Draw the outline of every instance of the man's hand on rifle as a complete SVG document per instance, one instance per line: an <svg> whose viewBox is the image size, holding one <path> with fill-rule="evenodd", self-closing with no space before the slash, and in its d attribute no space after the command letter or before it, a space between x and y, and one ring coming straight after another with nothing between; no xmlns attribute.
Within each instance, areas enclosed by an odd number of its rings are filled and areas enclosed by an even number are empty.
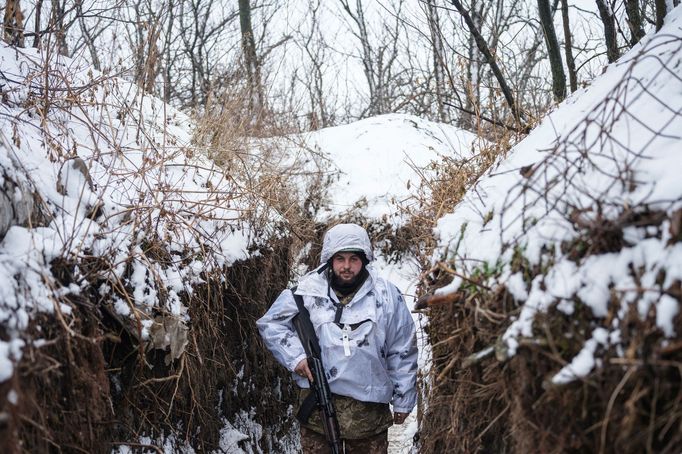
<svg viewBox="0 0 682 454"><path fill-rule="evenodd" d="M311 383L313 380L313 376L309 368L308 364L307 359L302 359L295 368L294 371L297 374L302 377L308 378L308 379Z"/></svg>
<svg viewBox="0 0 682 454"><path fill-rule="evenodd" d="M408 416L409 414L410 413L394 412L394 424L395 424L399 425L403 423Z"/></svg>

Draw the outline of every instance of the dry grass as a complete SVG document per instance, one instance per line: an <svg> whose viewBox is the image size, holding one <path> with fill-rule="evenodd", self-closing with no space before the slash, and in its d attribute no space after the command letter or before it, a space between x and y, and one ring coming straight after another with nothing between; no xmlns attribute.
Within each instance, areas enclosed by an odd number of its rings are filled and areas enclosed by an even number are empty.
<svg viewBox="0 0 682 454"><path fill-rule="evenodd" d="M611 287L607 315L598 317L576 295L570 299L575 311L570 316L556 309L556 300L547 312L535 315L532 338L519 338L520 346L513 358L508 358L501 338L520 308L499 280L499 272L478 266L463 276L464 284L452 298L431 299L428 335L433 348L433 362L427 392L427 406L421 422L421 451L426 452L573 453L677 453L682 449L682 325L680 314L672 318L675 337L666 338L657 323L654 303L646 314L639 314L638 305L652 295L667 295L682 303L682 282L666 283L665 258L649 257L662 268L652 284L642 285L647 269L631 264L627 272L635 285L633 290ZM522 273L526 284L547 272L558 255L581 264L589 256L612 254L632 245L629 241L668 239L665 247L673 247L681 241L679 201L649 199L634 206L622 202L621 196L634 190L635 184L648 184L637 179L637 162L657 157L651 151L656 139L671 134L665 127L678 121L680 112L667 107L654 88L662 83L658 76L671 76L669 84L682 82L670 66L672 60L652 58L661 69L645 79L636 77L633 65L598 107L592 108L583 121L552 144L541 162L523 171L523 212L535 205L555 207L575 232L573 239L544 249L538 266L530 266L520 250L516 249L508 269ZM617 326L620 338L616 345L600 346L594 355L598 362L590 374L565 385L554 385L551 378L575 357L598 326L612 332ZM433 290L451 281L459 261L438 263L425 275L424 290ZM650 140L623 142L617 120L626 124L644 123ZM643 101L666 112L665 121L641 118L634 103ZM651 46L674 45L677 49L669 55L679 55L682 39L665 36L658 42L652 39ZM589 194L589 202L571 206L573 194ZM588 179L602 177L607 184L593 189ZM625 229L638 232L635 237L623 235ZM518 207L509 200L504 209Z"/></svg>
<svg viewBox="0 0 682 454"><path fill-rule="evenodd" d="M141 109L146 97L142 90L122 94L116 81L105 78L90 81L87 86L73 87L68 73L52 70L48 60L42 72L28 75L37 88L25 102L16 122L27 122L22 116L38 114L50 158L58 167L83 151L95 163L113 156L126 163L128 154L143 153L142 168L119 171L115 178L140 182L139 198L116 214L105 214L94 205L89 216L109 234L123 233L132 239L122 259L114 249L95 255L80 238L66 238L63 254L52 262L50 279L54 279L54 314L33 314L29 330L22 335L29 340L13 377L0 388L0 449L4 452L73 452L106 453L123 444L140 450L139 436L157 440L172 435L177 445L188 443L201 453L216 450L225 419L232 421L239 412L254 409L253 420L267 429L262 438L247 442L265 449L272 442L274 450L289 436L291 421L285 417L294 388L287 373L276 364L261 342L254 322L288 283L295 228L310 218L279 163L282 151L273 147L257 155L250 152L253 142L245 137L239 124L220 121L231 116L229 111L197 128L197 144L183 148L165 129L158 131ZM169 350L154 349L141 335L143 322L173 317L167 305L168 292L162 279L153 272L155 266L183 268L196 259L203 261L202 283L178 295L188 311L187 342L178 356L169 358ZM207 184L202 198L183 192L183 188L161 186L147 172L167 166L173 158L183 157L188 169L211 172L212 177L223 172L203 168L194 158L206 148L221 156L227 193ZM249 224L260 254L227 267L219 266L217 241L202 228L202 222L222 224L228 230ZM91 126L100 148L87 151L67 148L59 138L70 134L68 122L55 121L72 115ZM148 267L147 284L159 294L154 307L136 306L132 278L135 261ZM107 113L100 119L93 111L96 90L119 94L117 99L106 98L101 108ZM117 129L132 124L137 149L123 147ZM170 238L182 238L199 245L196 249L171 250ZM218 218L221 208L233 206L240 219L228 220ZM60 296L59 289L76 283L81 289L80 296ZM113 306L116 299L128 305L132 316L121 316ZM11 389L17 393L19 405L9 403L6 396ZM97 180L100 191L112 181ZM62 312L60 303L70 307L70 313Z"/></svg>
<svg viewBox="0 0 682 454"><path fill-rule="evenodd" d="M470 187L495 163L504 156L514 143L523 136L503 128L493 127L483 130L479 123L479 135L495 139L495 141L486 142L482 140L476 146L477 154L469 158L462 159L445 156L438 162L433 162L424 168L413 168L420 177L420 182L411 197L400 204L398 208L409 221L394 233L390 247L382 252L394 260L398 260L405 255L416 258L424 271L430 269L432 252L436 246L433 230L437 220L453 210Z"/></svg>

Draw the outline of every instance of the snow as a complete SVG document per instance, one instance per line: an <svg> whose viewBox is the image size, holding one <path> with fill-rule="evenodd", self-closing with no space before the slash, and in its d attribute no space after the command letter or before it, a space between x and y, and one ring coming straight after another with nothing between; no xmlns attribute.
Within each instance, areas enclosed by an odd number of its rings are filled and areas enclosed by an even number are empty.
<svg viewBox="0 0 682 454"><path fill-rule="evenodd" d="M13 363L19 359L24 343L21 339L15 339L8 342L0 340L0 381L4 381L9 379L13 372Z"/></svg>
<svg viewBox="0 0 682 454"><path fill-rule="evenodd" d="M379 256L375 264L381 276L394 284L401 290L410 309L414 308L416 289L419 273L419 268L417 264L408 260L397 264L386 264L384 257ZM403 424L391 426L388 430L389 444L389 454L410 453L414 443L413 439L418 430L417 407L415 407ZM418 366L420 370L426 370L429 366L431 356L427 338L423 330L422 321L420 314L412 313L417 329L418 359Z"/></svg>
<svg viewBox="0 0 682 454"><path fill-rule="evenodd" d="M48 217L36 226L12 226L0 241L0 315L10 340L0 342L0 382L10 379L25 343L25 332L35 312L70 311L68 296L78 294L89 282L62 284L51 274L52 260L90 255L111 260L113 276L132 288L132 302L115 294L114 285L100 284L99 295L111 298L116 313L127 318L161 309L177 316L188 317L181 297L202 281L201 274L249 257L266 227L250 225L242 216L249 202L235 195L238 183L191 147L192 120L118 78L105 79L76 61L64 59L48 62L64 75L47 80L57 97L41 128L38 107L27 107L42 87L32 85L32 76L40 72L46 56L33 49L15 50L0 43L0 63L7 78L5 114L0 120L0 175L42 196ZM661 238L647 228L629 227L623 232L627 243L620 251L593 255L576 260L562 254L561 245L580 234L568 214L575 209L586 223L616 217L622 207L646 205L669 213L682 207L682 180L679 176L682 86L678 76L660 67L680 65L681 53L670 36L681 37L682 8L669 14L662 34L650 36L587 87L573 94L482 178L453 212L440 219L434 232L440 243L433 260L450 259L463 274L483 262L503 265L499 280L522 307L504 335L509 355L517 353L520 337L534 337L534 317L555 305L565 316L573 315L575 299L589 307L596 321L609 313L611 292L616 291L644 317L655 307L656 324L667 338L677 336L674 321L679 312L679 300L656 290L639 295L628 270L631 265L644 270L639 286L654 290L660 270L666 271L662 289L682 278L682 243L670 244L669 224L661 226ZM284 139L290 147L281 159L310 159L310 170L324 169L326 198L317 220L323 222L353 209L370 218L399 225L403 220L400 208L409 199L423 172L444 157L464 159L475 154L481 143L475 134L408 115L390 114ZM599 352L622 341L618 317L610 327L596 326L578 354L550 380L561 385L589 374L599 363ZM219 453L244 453L238 443L260 439L265 429L253 421L253 413L241 412L233 421L223 420ZM413 301L419 269L409 261L394 266L379 255L375 266ZM184 258L163 266L146 258L142 227L156 235L170 256ZM391 428L391 452L405 452L417 430L416 410L402 427ZM515 245L532 264L544 266L548 271L526 283L523 274L509 269ZM139 442L163 447L164 452L194 452L171 436L158 441L142 437ZM57 96L67 80L71 86L84 87L77 105ZM419 331L420 367L427 367L431 351ZM464 280L457 278L438 293L456 292ZM626 167L633 177L626 184L613 178ZM141 336L148 340L152 319L143 319ZM622 104L637 115L613 115ZM518 172L529 165L534 172L526 179ZM596 211L593 203L596 196L607 202ZM649 84L647 94L638 89L639 81ZM23 197L21 191L14 191L15 202ZM118 452L131 452L130 447L120 446ZM615 140L604 141L605 131ZM654 95L666 103L651 101Z"/></svg>
<svg viewBox="0 0 682 454"><path fill-rule="evenodd" d="M321 166L331 179L326 188L327 202L317 214L318 222L325 222L348 213L361 214L371 221L381 221L397 228L405 219L401 208L421 181L422 175L426 174L445 157L452 159L464 159L473 156L482 144L482 140L472 133L453 126L435 123L411 115L397 114L388 114L362 120L346 125L323 129L291 139L293 143L315 152L325 163ZM387 263L386 258L378 253L374 265L380 275L395 284L406 297L410 310L414 307L416 288L420 271L417 263L407 260L397 264ZM389 453L408 453L413 448L413 437L418 432L416 406L404 424L389 428ZM419 314L413 314L417 329L419 356L418 362L421 369L427 368L430 360L430 351Z"/></svg>
<svg viewBox="0 0 682 454"><path fill-rule="evenodd" d="M656 307L656 325L661 328L667 337L672 337L676 334L673 323L673 318L679 313L679 302L674 298L668 295L662 295Z"/></svg>
<svg viewBox="0 0 682 454"><path fill-rule="evenodd" d="M323 220L328 217L343 214L353 208L370 218L379 219L385 218L398 223L398 206L412 194L411 188L417 186L421 179L419 171L434 162L440 161L443 156L462 159L473 155L480 145L480 140L475 134L453 126L431 122L412 115L398 114L386 114L362 120L346 125L328 128L302 135L297 141L303 143L305 147L314 150L327 160L327 171L333 179L326 192L331 200L319 216Z"/></svg>
<svg viewBox="0 0 682 454"><path fill-rule="evenodd" d="M566 384L578 378L586 376L595 366L596 362L594 356L599 345L608 345L608 331L602 328L596 328L592 334L592 338L586 341L583 348L573 359L570 364L561 369L552 379L552 383L557 384Z"/></svg>
<svg viewBox="0 0 682 454"><path fill-rule="evenodd" d="M245 452L239 447L238 443L249 439L248 435L245 434L236 429L226 420L224 420L224 425L220 432L220 442L219 440L220 453L229 454L244 454Z"/></svg>
<svg viewBox="0 0 682 454"><path fill-rule="evenodd" d="M244 194L237 177L227 176L191 145L193 130L191 118L144 94L134 85L114 77L105 77L78 61L52 54L46 55L35 49L16 49L0 43L0 63L3 75L3 114L0 120L0 173L2 180L18 186L13 195L15 203L30 194L39 196L43 219L32 218L26 225L13 225L0 239L0 316L10 344L21 341L34 314L58 309L67 317L70 313L69 297L91 284L79 266L75 266L73 282L61 283L52 273L53 259L77 263L85 257L100 257L112 266L98 290L101 297L111 299L115 310L123 317L151 317L154 311L163 310L179 316L187 313L181 296L202 279L200 275L249 257L252 249L268 234L268 222L275 217L261 207L263 224L253 227L242 214L257 197ZM12 376L14 362L21 358L20 348L9 348L6 341L0 351L0 382ZM174 259L163 265L147 257L147 248L153 240ZM134 315L130 303L118 294L121 284L132 289L131 298L138 315ZM44 84L47 84L50 105L42 110ZM51 70L49 78L39 77L47 65ZM151 325L151 320L143 320L143 326Z"/></svg>
<svg viewBox="0 0 682 454"><path fill-rule="evenodd" d="M630 304L635 303L640 317L648 318L650 308L655 307L656 324L667 338L675 336L675 318L679 312L680 300L664 293L681 277L682 246L670 240L670 225L668 221L659 226L626 226L623 230L623 245L615 251L598 251L582 257L567 256L562 247L586 235L589 241L595 235L585 230L584 225L604 225L631 210L660 210L668 216L682 207L682 181L679 177L682 160L679 150L682 139L682 81L677 70L682 64L682 7L678 7L666 17L666 24L658 34L650 34L588 86L574 93L482 177L452 212L440 219L434 232L439 242L433 261L447 260L460 274L469 274L482 263L502 264L502 271L485 284L493 288L503 284L522 308L517 320L511 320L503 337L510 356L517 352L520 337L534 337L534 317L554 306L569 318L574 312L574 301L579 301L591 309L596 327L610 311L613 294ZM593 335L573 361L554 378L562 383L584 375L593 370L600 343ZM511 270L511 257L519 251L530 265L546 270L528 283ZM625 318L626 308L621 308L612 325L597 328L620 338L619 322ZM463 281L456 279L445 291L456 291ZM633 279L631 269L643 271L637 284ZM664 271L664 282L658 283L657 278Z"/></svg>
<svg viewBox="0 0 682 454"><path fill-rule="evenodd" d="M259 253L254 248L266 234L277 235L265 225L251 226L243 214L255 198L250 194L240 199L240 182L232 175L225 175L198 150L191 148L192 121L186 116L137 90L135 86L117 78L105 78L75 60L45 61L45 56L33 49L14 49L0 44L0 63L8 79L6 113L0 120L0 131L11 131L11 137L0 133L0 175L43 198L46 219L34 225L13 225L0 240L0 315L11 339L0 342L0 382L11 378L27 337L26 330L36 312L53 312L57 307L65 317L70 314L69 296L80 294L89 284L77 267L74 282L61 283L51 272L53 259L79 260L83 256L99 257L111 263L108 280L96 287L100 298L111 300L113 309L122 317L140 318L142 340L151 340L152 316L158 310L189 320L182 294L191 294L193 285L203 282L201 275ZM398 224L401 220L399 207L421 181L420 174L442 158L465 158L474 155L480 142L474 133L407 115L391 114L284 139L291 153L283 155L282 160L306 160L312 154L318 157L311 165L321 163L330 183L325 186L326 203L317 215L321 222L355 208L365 216ZM254 421L253 414L242 412L233 421L224 420L219 452L249 452L266 430ZM49 80L54 105L40 129L40 111L22 108L36 97L30 78L48 64L61 76ZM387 264L382 256L376 260L380 273L394 282L408 296L414 295L418 271L415 263ZM392 431L392 453L409 448L416 430L416 409L404 425ZM156 441L142 436L137 442L161 447L166 452L194 452L171 434ZM177 259L163 265L147 256L149 234L160 239L164 252ZM59 97L68 87L83 87L76 103ZM420 330L420 367L427 365L430 351ZM259 219L278 219L258 201ZM129 295L118 294L119 280L130 289ZM131 452L131 448L122 444L114 452ZM292 450L296 440L279 440ZM14 200L25 196L17 189ZM301 179L301 192L308 181Z"/></svg>

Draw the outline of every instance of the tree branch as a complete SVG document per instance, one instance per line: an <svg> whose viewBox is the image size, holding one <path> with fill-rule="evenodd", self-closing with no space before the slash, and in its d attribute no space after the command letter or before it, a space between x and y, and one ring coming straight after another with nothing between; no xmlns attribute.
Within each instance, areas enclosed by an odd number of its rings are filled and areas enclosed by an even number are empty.
<svg viewBox="0 0 682 454"><path fill-rule="evenodd" d="M500 86L506 101L510 108L517 122L521 124L523 129L527 127L525 124L523 113L517 104L510 88L507 84L503 74L480 32L476 27L470 15L459 0L450 0L464 20L470 32L473 36L479 50L483 55L491 69Z"/></svg>

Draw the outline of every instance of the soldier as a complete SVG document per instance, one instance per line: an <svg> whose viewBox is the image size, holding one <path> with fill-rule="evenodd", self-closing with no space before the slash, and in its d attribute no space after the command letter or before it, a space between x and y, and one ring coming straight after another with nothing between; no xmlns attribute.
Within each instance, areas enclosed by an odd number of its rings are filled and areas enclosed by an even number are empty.
<svg viewBox="0 0 682 454"><path fill-rule="evenodd" d="M387 430L392 424L402 424L416 403L417 348L414 322L401 294L395 285L379 277L371 265L373 254L367 232L357 224L340 224L327 231L324 236L320 267L300 278L295 294L302 296L320 344L322 361L335 405L346 453L386 453L388 445ZM296 382L301 389L299 405L310 395L309 382L313 380L304 349L291 322L298 312L292 291L287 289L282 292L267 312L257 323L261 335L278 362L292 372ZM329 448L320 423L319 415L315 412L301 427L301 443L304 453L328 452Z"/></svg>

